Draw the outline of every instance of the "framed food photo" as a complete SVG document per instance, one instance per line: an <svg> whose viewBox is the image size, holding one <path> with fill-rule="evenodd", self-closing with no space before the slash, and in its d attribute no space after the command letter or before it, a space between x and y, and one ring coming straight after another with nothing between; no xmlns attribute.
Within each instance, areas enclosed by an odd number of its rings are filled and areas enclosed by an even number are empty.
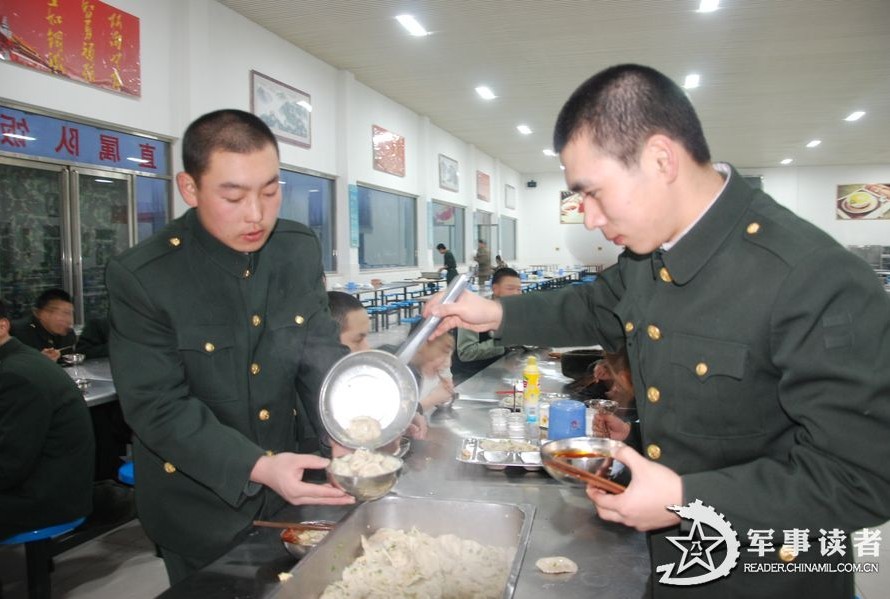
<svg viewBox="0 0 890 599"><path fill-rule="evenodd" d="M373 169L401 177L405 177L405 138L376 125L372 125L372 151Z"/></svg>
<svg viewBox="0 0 890 599"><path fill-rule="evenodd" d="M312 107L310 95L304 92L251 69L251 112L266 123L279 140L307 148L311 148L311 117Z"/></svg>
<svg viewBox="0 0 890 599"><path fill-rule="evenodd" d="M489 202L491 201L491 192L490 175L481 171L476 171L476 182L477 192L476 196L478 200Z"/></svg>
<svg viewBox="0 0 890 599"><path fill-rule="evenodd" d="M579 224L583 223L583 215L582 202L580 194L569 191L560 191L560 224Z"/></svg>
<svg viewBox="0 0 890 599"><path fill-rule="evenodd" d="M890 183L858 183L852 184L838 185L835 202L836 220L890 220Z"/></svg>
<svg viewBox="0 0 890 599"><path fill-rule="evenodd" d="M438 154L439 178L439 184L440 188L455 192L459 192L459 167L457 161L442 154Z"/></svg>

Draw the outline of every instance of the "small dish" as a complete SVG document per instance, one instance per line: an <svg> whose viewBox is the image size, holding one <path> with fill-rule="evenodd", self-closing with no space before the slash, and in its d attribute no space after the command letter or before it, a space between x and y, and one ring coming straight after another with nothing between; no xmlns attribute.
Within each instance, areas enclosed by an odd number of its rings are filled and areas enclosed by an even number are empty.
<svg viewBox="0 0 890 599"><path fill-rule="evenodd" d="M524 468L529 471L541 470L542 462L541 456L539 451L525 451L520 453L520 458L524 465Z"/></svg>
<svg viewBox="0 0 890 599"><path fill-rule="evenodd" d="M328 534L328 531L306 530L302 530L294 528L288 528L281 531L280 537L286 549L290 554L299 559L303 557ZM326 525L334 526L336 523L324 520L303 521L301 524L317 525L328 526Z"/></svg>
<svg viewBox="0 0 890 599"><path fill-rule="evenodd" d="M483 457L487 463L486 467L493 470L503 470L507 467L503 463L508 461L509 457L509 452L505 451L489 450L482 452Z"/></svg>
<svg viewBox="0 0 890 599"><path fill-rule="evenodd" d="M546 442L541 447L540 454L543 467L551 477L570 486L587 487L586 483L572 476L550 466L551 461L560 460L572 466L611 480L624 468L623 464L615 460L612 456L624 443L615 440L595 437L574 437Z"/></svg>

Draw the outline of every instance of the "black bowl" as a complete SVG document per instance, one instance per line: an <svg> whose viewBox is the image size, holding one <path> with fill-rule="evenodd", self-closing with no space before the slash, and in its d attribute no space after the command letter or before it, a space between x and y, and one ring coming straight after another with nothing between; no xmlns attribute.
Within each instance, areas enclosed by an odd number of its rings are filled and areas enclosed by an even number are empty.
<svg viewBox="0 0 890 599"><path fill-rule="evenodd" d="M561 367L563 375L576 380L583 377L591 372L591 368L594 363L602 358L604 354L603 350L591 349L584 349L582 350L574 350L563 353L561 357Z"/></svg>

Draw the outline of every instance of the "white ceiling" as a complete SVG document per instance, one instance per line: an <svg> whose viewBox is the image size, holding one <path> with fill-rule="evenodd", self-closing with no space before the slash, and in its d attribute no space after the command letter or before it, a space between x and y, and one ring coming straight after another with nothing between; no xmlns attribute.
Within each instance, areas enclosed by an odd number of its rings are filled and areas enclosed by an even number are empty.
<svg viewBox="0 0 890 599"><path fill-rule="evenodd" d="M577 85L602 68L625 61L652 65L681 83L690 71L701 74L702 86L689 92L703 122L714 159L729 161L739 167L769 167L790 156L796 165L890 164L890 0L722 0L716 13L697 13L698 0L217 0L223 4L333 66L353 72L356 79L429 119L435 124L522 173L557 170L558 159L545 157L541 150L551 146L552 127L560 107ZM410 37L393 17L404 12L414 15L433 35L421 38ZM499 98L484 102L473 91L480 83L490 86ZM842 120L854 110L866 110L866 116L854 124ZM514 127L525 122L535 131L524 137ZM809 150L804 145L816 137L823 143Z"/></svg>

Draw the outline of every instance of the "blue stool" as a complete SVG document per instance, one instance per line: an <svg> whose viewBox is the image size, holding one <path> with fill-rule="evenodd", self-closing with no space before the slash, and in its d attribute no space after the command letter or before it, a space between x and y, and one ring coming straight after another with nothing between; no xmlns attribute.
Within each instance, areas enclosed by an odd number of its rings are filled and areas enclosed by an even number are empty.
<svg viewBox="0 0 890 599"><path fill-rule="evenodd" d="M75 529L84 522L86 518L82 517L70 522L21 533L0 541L0 545L25 544L27 570L28 596L32 599L51 599L51 582L50 577L52 556L54 555L51 545L52 539Z"/></svg>
<svg viewBox="0 0 890 599"><path fill-rule="evenodd" d="M135 480L134 465L132 461L127 461L118 469L118 478L120 482L130 486L135 486Z"/></svg>
<svg viewBox="0 0 890 599"><path fill-rule="evenodd" d="M402 322L407 323L410 325L412 325L422 320L422 316L417 315L419 316L413 316L402 318Z"/></svg>

